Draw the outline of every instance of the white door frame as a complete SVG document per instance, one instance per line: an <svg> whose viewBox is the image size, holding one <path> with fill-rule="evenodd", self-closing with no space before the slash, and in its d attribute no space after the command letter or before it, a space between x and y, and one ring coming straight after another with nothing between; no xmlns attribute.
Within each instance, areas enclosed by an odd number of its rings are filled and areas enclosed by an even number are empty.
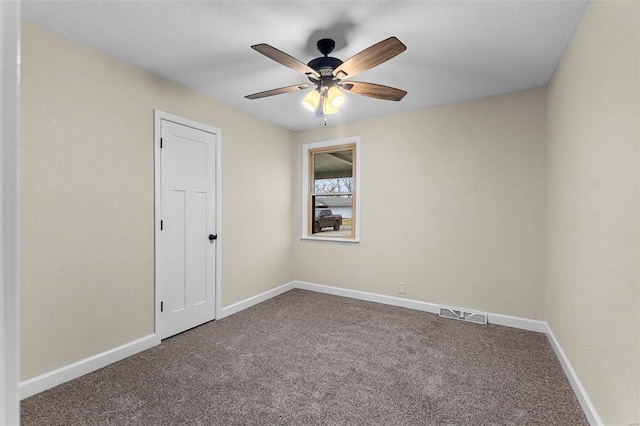
<svg viewBox="0 0 640 426"><path fill-rule="evenodd" d="M222 240L223 236L221 230L222 209L221 196L221 133L220 129L155 109L154 114L154 227L154 287L155 291L154 304L154 333L158 336L158 315L160 304L160 297L158 289L158 281L159 271L158 260L160 256L159 241L161 213L161 171L160 152L161 122L164 120L196 129L215 134L216 138L216 206L215 210L216 232L218 236L216 249L215 296L215 318L221 318L221 266Z"/></svg>
<svg viewBox="0 0 640 426"><path fill-rule="evenodd" d="M0 1L0 166L1 170L0 175L0 424L14 425L19 423L19 232L19 145L20 41L20 1L10 2Z"/></svg>

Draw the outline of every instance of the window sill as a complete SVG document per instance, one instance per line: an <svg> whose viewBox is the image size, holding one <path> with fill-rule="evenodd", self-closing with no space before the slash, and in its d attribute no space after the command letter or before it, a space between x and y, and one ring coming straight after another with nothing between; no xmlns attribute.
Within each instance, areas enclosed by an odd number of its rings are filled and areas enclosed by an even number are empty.
<svg viewBox="0 0 640 426"><path fill-rule="evenodd" d="M304 236L299 239L302 241L312 241L324 243L350 244L360 245L360 240L352 239L341 238L319 237L314 237Z"/></svg>

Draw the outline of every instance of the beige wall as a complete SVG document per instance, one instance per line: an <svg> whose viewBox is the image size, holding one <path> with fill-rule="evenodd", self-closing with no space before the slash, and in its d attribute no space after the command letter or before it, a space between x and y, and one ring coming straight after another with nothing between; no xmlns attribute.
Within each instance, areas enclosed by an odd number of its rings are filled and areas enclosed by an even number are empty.
<svg viewBox="0 0 640 426"><path fill-rule="evenodd" d="M541 88L478 100L297 133L295 153L294 216L296 280L396 296L399 280L407 284L406 298L542 320L544 311L545 135L545 90ZM301 163L303 143L333 139L356 135L362 136L361 161L361 245L342 245L299 241L301 225Z"/></svg>
<svg viewBox="0 0 640 426"><path fill-rule="evenodd" d="M291 153L292 133L255 117L29 23L22 24L21 199L21 377L22 381L102 352L152 333L154 316L153 257L153 112L155 108L220 128L222 132L223 223L220 232L222 247L222 305L226 306L292 280L290 216L282 213L291 211ZM256 217L257 209L260 217L269 217L269 227ZM257 183L268 182L269 192Z"/></svg>
<svg viewBox="0 0 640 426"><path fill-rule="evenodd" d="M292 134L288 131L26 22L22 28L21 253L21 380L25 380L153 333L153 108L157 108L222 129L223 204L222 258L223 307L295 279L398 297L397 281L407 282L407 298L548 321L606 425L640 421L640 266L640 164L639 160L640 126L640 9L637 2L604 4L594 1L587 12L547 91L543 88ZM362 244L342 245L301 241L301 144L358 135L362 137ZM270 218L270 227L256 219L256 211ZM255 182L269 182L269 192Z"/></svg>
<svg viewBox="0 0 640 426"><path fill-rule="evenodd" d="M603 421L608 425L622 425L640 421L640 284L640 226L639 85L639 2L593 2L589 7L548 88L548 232L546 286L546 318L571 362Z"/></svg>

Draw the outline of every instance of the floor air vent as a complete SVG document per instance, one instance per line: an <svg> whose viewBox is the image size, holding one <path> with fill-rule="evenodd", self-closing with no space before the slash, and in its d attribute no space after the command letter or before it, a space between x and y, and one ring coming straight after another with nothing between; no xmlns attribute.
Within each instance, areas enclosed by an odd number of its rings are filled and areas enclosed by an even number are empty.
<svg viewBox="0 0 640 426"><path fill-rule="evenodd" d="M487 324L487 314L483 313L472 312L464 310L446 307L441 307L439 315L441 317L454 319L482 324Z"/></svg>

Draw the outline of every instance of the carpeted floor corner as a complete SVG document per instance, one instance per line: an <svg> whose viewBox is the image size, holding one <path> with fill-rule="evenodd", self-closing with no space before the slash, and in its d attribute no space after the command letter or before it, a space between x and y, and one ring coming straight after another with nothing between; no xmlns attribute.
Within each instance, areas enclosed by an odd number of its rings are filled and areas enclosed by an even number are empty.
<svg viewBox="0 0 640 426"><path fill-rule="evenodd" d="M23 425L387 425L588 425L587 421L545 335L500 326L471 324L440 318L433 314L301 290L292 291L224 319L211 322L164 341L159 346L25 400L21 404Z"/></svg>

